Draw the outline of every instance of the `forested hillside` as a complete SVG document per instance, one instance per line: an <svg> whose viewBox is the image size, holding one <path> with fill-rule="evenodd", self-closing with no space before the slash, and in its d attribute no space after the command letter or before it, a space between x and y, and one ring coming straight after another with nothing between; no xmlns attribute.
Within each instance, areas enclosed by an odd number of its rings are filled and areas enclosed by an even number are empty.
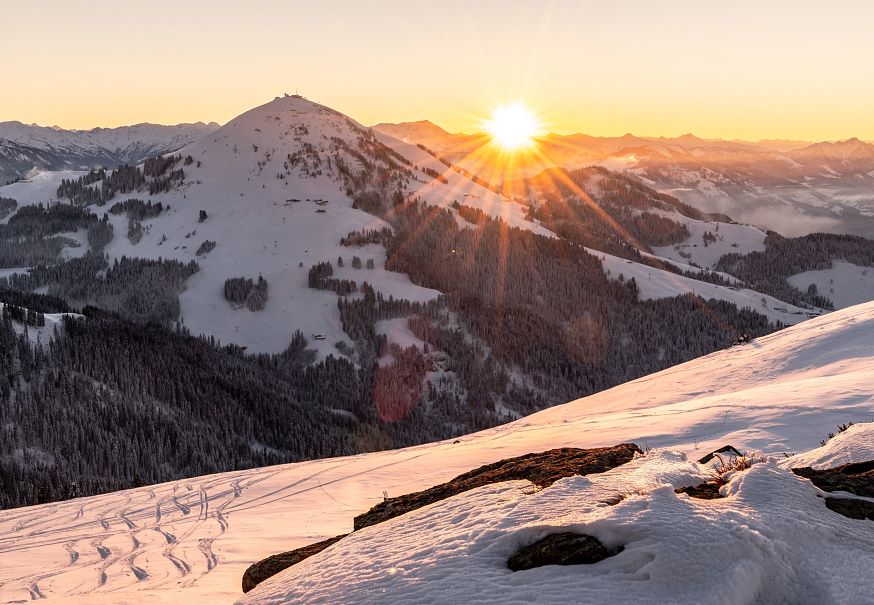
<svg viewBox="0 0 874 605"><path fill-rule="evenodd" d="M435 440L494 425L521 414L602 389L731 344L742 334L757 335L774 329L762 316L726 303L689 297L639 302L634 281L608 280L597 259L577 244L513 228L499 220L483 218L476 229L459 227L451 209L437 210L415 202L400 204L386 201L383 209L394 230L347 236L347 244L378 240L388 248L387 267L408 274L414 282L441 290L446 296L426 304L383 297L366 282L367 270L351 246L346 262L364 277L344 288L319 280L311 285L335 289L343 327L356 346L314 364L305 336L297 334L285 354L255 356L172 327L179 314L174 301L187 276L198 268L173 261L123 259L110 265L94 252L3 280L6 285L28 293L41 287L72 304L97 304L122 316L87 308L85 319L67 319L53 339L46 333L38 344L20 334L24 327L9 316L4 320L3 395L3 506L13 506L230 469L396 447ZM377 331L380 322L398 320L422 345L402 347ZM68 311L68 304L33 293L17 299L43 311ZM315 275L334 267L329 261Z"/></svg>

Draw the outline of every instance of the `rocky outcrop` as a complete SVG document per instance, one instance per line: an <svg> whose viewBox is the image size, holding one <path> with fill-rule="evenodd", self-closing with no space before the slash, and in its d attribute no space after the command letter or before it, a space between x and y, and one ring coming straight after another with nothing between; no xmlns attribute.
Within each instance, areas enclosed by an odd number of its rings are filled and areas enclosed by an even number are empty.
<svg viewBox="0 0 874 605"><path fill-rule="evenodd" d="M826 492L845 492L858 496L869 498L874 498L874 461L848 464L830 469L822 469L802 468L792 469L795 474L808 479L817 487ZM825 497L825 504L831 510L852 519L863 520L874 520L874 502L855 498Z"/></svg>
<svg viewBox="0 0 874 605"><path fill-rule="evenodd" d="M620 551L611 552L596 538L589 535L570 532L563 532L549 535L521 549L509 558L507 565L509 569L515 572L550 565L575 565L596 563L615 554Z"/></svg>
<svg viewBox="0 0 874 605"><path fill-rule="evenodd" d="M430 504L487 484L515 480L528 480L540 488L547 487L559 479L569 476L605 472L629 461L641 450L634 444L622 444L613 447L593 449L563 448L511 458L477 468L455 478L450 481L422 491L387 499L354 519L354 529L358 530L409 512Z"/></svg>
<svg viewBox="0 0 874 605"><path fill-rule="evenodd" d="M707 500L716 499L724 497L720 492L720 488L725 484L717 481L703 483L698 485L675 489L675 493L681 494L682 493L694 498Z"/></svg>
<svg viewBox="0 0 874 605"><path fill-rule="evenodd" d="M354 519L354 530L358 530L387 520L472 489L493 483L515 480L528 480L541 489L564 477L605 472L628 462L641 451L635 444L622 444L612 447L592 449L563 448L511 458L477 468L447 482L423 491L387 499ZM295 550L271 556L251 565L244 574L242 584L243 592L247 592L264 580L297 563L324 550L342 539L345 534ZM591 541L596 539L586 536L589 541L581 540L578 534L566 534L577 540L552 538L556 543L548 542L543 548L543 560L548 560L548 556L558 556L569 563L541 563L542 565L555 564L576 564L576 559L592 559L597 551ZM555 555L549 555L550 549Z"/></svg>
<svg viewBox="0 0 874 605"><path fill-rule="evenodd" d="M242 588L244 593L249 591L261 582L287 568L324 550L348 534L338 536L291 551L270 556L250 566L244 573L242 581Z"/></svg>
<svg viewBox="0 0 874 605"><path fill-rule="evenodd" d="M844 498L826 497L826 506L831 510L852 519L861 520L870 520L874 521L874 502L852 498Z"/></svg>
<svg viewBox="0 0 874 605"><path fill-rule="evenodd" d="M874 497L874 461L863 462L844 465L830 469L821 470L809 468L802 468L792 469L795 474L808 479L815 485L824 491L830 492L841 491L852 493L858 496L869 497Z"/></svg>

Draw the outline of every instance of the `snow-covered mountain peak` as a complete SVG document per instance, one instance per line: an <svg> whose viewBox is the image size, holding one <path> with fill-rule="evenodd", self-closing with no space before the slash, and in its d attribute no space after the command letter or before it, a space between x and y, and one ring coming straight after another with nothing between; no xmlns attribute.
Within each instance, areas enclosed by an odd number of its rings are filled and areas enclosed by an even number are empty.
<svg viewBox="0 0 874 605"><path fill-rule="evenodd" d="M181 149L178 154L192 157L197 163L186 167L186 195L217 187L224 191L230 190L250 204L261 200L281 203L311 199L349 203L354 194L378 187L384 194L402 190L414 180L410 161L386 147L371 130L340 113L299 96L283 96L245 112L208 136ZM378 170L383 177L376 183Z"/></svg>
<svg viewBox="0 0 874 605"><path fill-rule="evenodd" d="M276 201L317 199L350 201L354 196L373 190L386 197L398 193L443 207L458 202L480 209L493 216L503 218L515 226L547 234L548 231L525 219L524 207L514 203L508 204L502 196L448 166L421 148L365 126L338 111L296 95L285 95L245 112L211 134L181 149L178 154L192 157L198 163L186 168L186 187L200 188L216 185L250 201L260 198Z"/></svg>
<svg viewBox="0 0 874 605"><path fill-rule="evenodd" d="M437 298L438 291L413 285L405 275L384 270L386 251L376 243L354 250L339 243L347 234L388 227L377 215L400 195L443 207L459 202L523 228L551 236L549 231L525 218L525 209L444 164L423 149L379 133L334 110L298 96L284 96L246 111L214 132L173 152L178 161L160 177L166 179L162 187L129 192L128 197L146 198L168 210L148 220L141 238L135 243L118 236L105 248L110 257L173 258L186 262L197 260L201 270L188 281L180 300L183 321L194 333L213 335L223 343L235 343L251 351L277 353L286 349L296 331L301 331L320 355L338 354L337 343L352 344L342 327L334 293L308 287L308 271L316 264L361 254L362 262L373 261L373 269L342 275L360 285L365 281L385 296L423 302ZM222 296L225 281L235 277L256 278L260 275L269 282L269 301L259 312L234 309ZM111 216L117 235L129 229L125 216ZM203 244L211 246L208 255L197 254Z"/></svg>

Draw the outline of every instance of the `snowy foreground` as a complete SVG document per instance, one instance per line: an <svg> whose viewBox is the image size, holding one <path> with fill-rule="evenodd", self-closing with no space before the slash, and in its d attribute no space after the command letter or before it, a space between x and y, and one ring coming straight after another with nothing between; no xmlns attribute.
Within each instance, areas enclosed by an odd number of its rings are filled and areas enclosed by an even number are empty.
<svg viewBox="0 0 874 605"><path fill-rule="evenodd" d="M17 602L42 597L62 603L354 603L509 602L862 603L874 595L874 522L850 520L827 509L815 486L787 470L797 466L829 466L874 458L874 425L858 424L820 448L819 441L840 422L874 420L874 302L814 319L768 336L460 440L388 452L214 475L72 501L0 512L0 603ZM353 517L384 498L426 488L478 466L512 456L564 446L595 447L633 441L650 453L608 473L563 479L540 491L521 481L483 487L361 531L242 595L239 582L247 565L260 558L350 531ZM589 532L610 547L624 546L622 553L591 566L547 567L513 573L505 567L509 554L550 532L570 529ZM723 499L705 502L674 493L673 488L703 482L713 471L691 461L728 442L747 452L759 451L762 461L731 477Z"/></svg>

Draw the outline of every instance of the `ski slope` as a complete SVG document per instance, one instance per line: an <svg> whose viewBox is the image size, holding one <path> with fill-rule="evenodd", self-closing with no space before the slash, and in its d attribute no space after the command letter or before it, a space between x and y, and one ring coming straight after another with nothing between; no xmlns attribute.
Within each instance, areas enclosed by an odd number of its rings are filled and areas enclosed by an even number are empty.
<svg viewBox="0 0 874 605"><path fill-rule="evenodd" d="M343 602L369 602L380 591L379 602L456 602L460 588L484 602L518 588L522 601L546 586L573 588L576 576L572 570L548 568L512 575L498 564L507 550L553 526L586 527L611 544L625 543L627 554L611 559L603 574L581 580L592 594L665 597L666 582L678 590L676 601L698 593L693 602L752 603L757 596L796 602L860 602L852 597L872 592L870 575L859 570L873 563L874 528L827 512L812 486L796 478L775 461L762 462L731 480L728 499L707 506L673 494L671 486L696 482L708 470L688 462L727 443L765 456L808 452L804 461L873 459L871 425L855 427L818 451L819 441L840 422L874 420L874 302L825 315L756 340L454 442L445 442L400 450L206 476L71 501L0 512L0 604L45 597L47 602L94 604L157 603L275 603L306 589L305 602L336 603L340 578L349 583ZM481 489L352 536L347 548L332 549L269 581L242 598L239 586L244 569L256 559L350 531L353 517L384 498L429 487L478 466L512 456L564 446L595 447L630 441L652 451L648 456L600 477L563 480L527 502L515 483ZM627 496L619 506L604 508L601 495L620 491ZM447 543L470 553L469 566L460 568ZM360 553L369 551L377 564L361 569ZM411 586L420 570L429 585ZM470 583L470 577L481 572L488 581ZM801 571L794 577L786 576L793 565ZM551 588L542 599L558 594Z"/></svg>
<svg viewBox="0 0 874 605"><path fill-rule="evenodd" d="M21 181L0 187L0 197L6 197L16 199L19 207L37 204L52 204L58 201L57 190L63 180L74 180L87 173L87 171L63 170L59 171L46 171L38 172L25 181Z"/></svg>

